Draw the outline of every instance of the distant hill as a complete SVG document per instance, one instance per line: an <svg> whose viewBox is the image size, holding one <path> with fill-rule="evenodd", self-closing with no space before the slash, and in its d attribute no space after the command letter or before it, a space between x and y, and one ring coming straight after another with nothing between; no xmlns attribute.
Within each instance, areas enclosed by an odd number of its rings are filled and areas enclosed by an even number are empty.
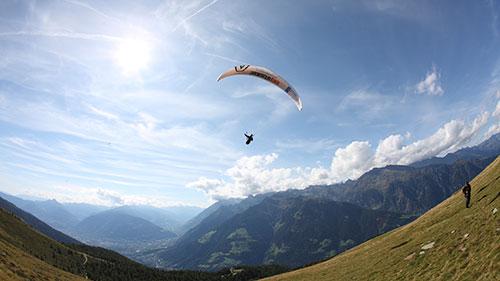
<svg viewBox="0 0 500 281"><path fill-rule="evenodd" d="M471 147L467 147L459 150L453 153L450 153L443 157L435 157L428 159L424 160L411 164L411 166L416 167L421 167L430 165L441 164L451 164L458 160L482 159L487 158L495 157L500 155L500 133L497 133L478 145Z"/></svg>
<svg viewBox="0 0 500 281"><path fill-rule="evenodd" d="M90 204L86 203L60 203L55 200L46 200L39 198L27 196L15 196L0 192L0 196L24 210L33 214L56 229L69 233L73 232L74 228L79 222L88 217L104 211L113 209L123 213L142 218L170 231L177 233L182 233L183 225L203 211L203 209L195 206L176 206L161 208L144 205L126 205L113 208L111 207Z"/></svg>
<svg viewBox="0 0 500 281"><path fill-rule="evenodd" d="M34 216L22 210L3 198L0 198L0 208L9 213L13 214L32 227L41 233L57 241L62 243L75 244L81 244L81 242L61 232L54 229Z"/></svg>
<svg viewBox="0 0 500 281"><path fill-rule="evenodd" d="M211 273L187 271L165 271L148 268L109 250L83 245L65 245L57 242L31 228L13 214L0 207L0 280L87 280L118 281L153 281L160 280L195 281L228 280L228 281L257 279L284 271L285 268L273 266L255 267L245 267L234 271L226 270L215 273Z"/></svg>
<svg viewBox="0 0 500 281"><path fill-rule="evenodd" d="M126 214L147 220L148 221L169 231L176 233L181 233L183 224L200 213L203 209L191 206L178 206L162 208L144 205L125 205L108 210L111 211Z"/></svg>
<svg viewBox="0 0 500 281"><path fill-rule="evenodd" d="M225 267L241 264L253 265L275 263L290 266L298 266L331 256L383 232L407 223L410 219L393 213L363 209L351 204L324 200L303 198L279 198L269 197L220 224L207 229L205 233L189 232L173 247L159 254L158 257L166 263L161 266L179 268L187 268L205 270L215 270Z"/></svg>
<svg viewBox="0 0 500 281"><path fill-rule="evenodd" d="M25 210L30 210L37 213L42 218L65 233L78 238L92 245L105 247L119 252L132 258L152 249L163 248L170 244L173 237L177 236L169 230L179 230L182 222L200 212L200 208L188 206L180 206L165 208L157 208L149 206L124 206L113 208L103 206L81 203L60 203L54 200L29 200L3 193L0 193L11 202L15 203ZM133 217L115 215L107 217L107 221L95 221L96 217L103 219L103 216L94 216L103 213L108 215L110 211ZM88 219L80 225L79 219Z"/></svg>
<svg viewBox="0 0 500 281"><path fill-rule="evenodd" d="M148 221L164 229L169 231L174 232L181 226L181 222L176 219L174 214L167 210L150 206L140 205L127 205L123 206L117 207L107 211L104 213L111 212L125 214L143 219Z"/></svg>
<svg viewBox="0 0 500 281"><path fill-rule="evenodd" d="M166 239L176 237L175 234L156 225L144 219L126 214L118 211L108 210L89 217L80 222L75 228L73 232L77 233L78 237L86 241L88 240L93 241L111 240L120 241L144 241Z"/></svg>
<svg viewBox="0 0 500 281"><path fill-rule="evenodd" d="M219 201L206 209L188 222L184 227L189 229L185 233L174 242L178 245L185 245L197 240L199 236L203 235L236 215L261 202L271 194L261 194L263 195L250 196L244 200L240 199L231 199ZM168 243L163 247L156 247L156 248L133 256L135 260L137 260L144 264L156 267L164 267L164 262L158 259L158 254L162 252L166 248L172 247L172 243Z"/></svg>
<svg viewBox="0 0 500 281"><path fill-rule="evenodd" d="M66 210L66 208L60 203L55 200L35 201L30 200L26 200L4 193L0 193L1 197L17 206L19 208L35 216L52 227L56 229L65 233L69 231L79 222L78 218Z"/></svg>
<svg viewBox="0 0 500 281"><path fill-rule="evenodd" d="M228 199L226 200L222 200L218 201L202 211L194 217L190 219L182 225L181 230L181 234L191 229L196 226L205 219L209 216L216 212L219 208L223 206L234 205L242 201L241 199Z"/></svg>
<svg viewBox="0 0 500 281"><path fill-rule="evenodd" d="M67 211L71 213L74 216L80 221L90 216L106 210L110 209L110 207L83 203L61 203Z"/></svg>
<svg viewBox="0 0 500 281"><path fill-rule="evenodd" d="M11 239L16 238L4 233L2 227L12 227L12 224L5 222L9 215L13 217L13 216L0 209L0 280L11 281L38 280L78 280L82 281L87 279L80 276L67 272L40 259L35 257L23 249L16 247L16 243L11 242Z"/></svg>
<svg viewBox="0 0 500 281"><path fill-rule="evenodd" d="M412 214L420 214L433 207L464 185L465 181L473 179L478 174L489 164L496 158L484 158L486 159L462 160L458 160L452 164L440 164L421 167L395 166L389 166L382 168L373 169L349 184L341 187L334 191L336 200L349 202L366 208Z"/></svg>
<svg viewBox="0 0 500 281"><path fill-rule="evenodd" d="M267 279L266 280L426 280L500 280L500 246L499 242L500 228L499 220L500 198L500 157L499 157L471 182L472 190L472 204L470 209L465 208L463 196L459 190L449 198L408 225L368 241L327 261L305 268Z"/></svg>
<svg viewBox="0 0 500 281"><path fill-rule="evenodd" d="M238 214L242 213L251 207L259 204L266 198L272 194L258 194L260 195L250 196L244 199L229 199L222 202L218 202L208 208L203 212L199 215L204 215L204 218L196 225L189 230L187 234L182 236L179 240L181 242L188 237L197 236L195 235L206 233L210 229L219 225Z"/></svg>
<svg viewBox="0 0 500 281"><path fill-rule="evenodd" d="M495 153L495 136L479 145L480 149L475 147L466 149L485 152L477 159L456 159L450 164L434 164L426 166L390 166L374 169L366 173L357 180L350 180L344 183L322 186L312 186L304 190L290 190L283 192L265 194L228 204L224 202L217 203L200 214L197 219L204 218L184 234L171 246L165 250L153 251L139 258L143 262L157 266L180 268L200 268L215 269L223 265L253 262L281 262L290 266L300 265L327 257L324 253L318 254L307 253L305 249L310 247L304 242L299 243L296 252L301 253L300 259L296 259L297 263L284 257L278 260L263 256L261 247L272 238L264 235L249 235L261 246L249 247L243 258L229 250L227 243L231 243L224 234L229 235L238 229L235 220L253 206L254 216L262 216L257 220L263 224L269 221L278 221L283 212L276 210L267 214L260 213L257 208L268 208L260 205L263 200L267 198L278 200L289 207L293 207L297 196L319 202L327 201L349 202L362 208L396 213L403 218L412 217L423 213L451 195L467 181L472 179L494 160L494 157L487 158L491 153ZM348 247L337 247L333 242L330 246L332 253L339 253ZM307 232L305 225L297 225L294 231L298 233ZM282 251L281 247L268 245L267 252ZM325 205L317 204L318 211L327 213L329 208ZM233 232L221 232L221 228L233 223L232 227L226 227ZM338 233L328 233L326 228L319 227L318 231L324 231L330 236L334 236ZM373 232L367 231L364 239L368 239ZM352 239L357 244L365 240L359 239ZM258 256L254 261L244 257ZM211 243L198 243L209 238ZM464 155L462 151L457 151L456 155Z"/></svg>
<svg viewBox="0 0 500 281"><path fill-rule="evenodd" d="M340 201L346 201L364 207L391 211L403 213L420 214L431 208L446 198L467 181L473 178L496 158L500 153L500 134L496 134L478 145L461 149L442 158L436 157L418 162L408 166L391 165L381 168L375 168L369 171L356 180L349 180L343 183L328 185L312 186L304 190L292 190L284 192L293 195L299 195L324 198Z"/></svg>
<svg viewBox="0 0 500 281"><path fill-rule="evenodd" d="M196 216L201 213L204 209L199 207L193 206L170 206L172 207L167 207L161 208L174 215L175 220L183 224L185 223Z"/></svg>

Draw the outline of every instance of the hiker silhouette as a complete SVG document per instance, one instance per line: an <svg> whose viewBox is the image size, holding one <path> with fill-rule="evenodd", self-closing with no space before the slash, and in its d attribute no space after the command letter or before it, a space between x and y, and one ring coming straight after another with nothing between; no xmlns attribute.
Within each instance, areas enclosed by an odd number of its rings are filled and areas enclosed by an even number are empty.
<svg viewBox="0 0 500 281"><path fill-rule="evenodd" d="M466 208L470 208L471 191L471 187L468 181L465 185L462 189L462 191L465 197L466 201Z"/></svg>

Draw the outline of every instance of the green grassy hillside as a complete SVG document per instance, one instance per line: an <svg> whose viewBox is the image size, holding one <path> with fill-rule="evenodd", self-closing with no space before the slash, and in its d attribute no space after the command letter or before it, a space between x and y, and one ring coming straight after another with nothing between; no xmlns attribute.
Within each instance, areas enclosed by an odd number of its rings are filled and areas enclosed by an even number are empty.
<svg viewBox="0 0 500 281"><path fill-rule="evenodd" d="M500 157L499 157L471 182L472 190L471 208L466 209L463 195L459 191L412 223L368 241L325 262L273 277L266 280L472 280L500 280L500 210L500 172Z"/></svg>
<svg viewBox="0 0 500 281"><path fill-rule="evenodd" d="M166 271L147 267L131 260L112 251L101 248L78 244L62 244L42 234L29 226L13 214L0 207L0 280L83 280L87 278L91 280L110 281L149 281L160 280L164 281L171 280L180 281L187 280L191 281L200 280L206 281L223 279L227 281L248 280L285 272L286 268L274 266L244 267L234 271L228 269L214 273L191 271Z"/></svg>
<svg viewBox="0 0 500 281"><path fill-rule="evenodd" d="M236 266L240 264L254 265L275 263L291 267L296 267L332 256L351 247L387 231L408 223L411 219L395 213L365 209L349 203L302 197L288 198L271 197L265 199L259 204L233 217L216 227L207 229L205 233L188 232L184 237L185 241L178 242L175 246L165 250L157 256L165 262L166 267L180 267L214 271L225 267Z"/></svg>
<svg viewBox="0 0 500 281"><path fill-rule="evenodd" d="M9 213L14 215L33 228L39 232L61 243L78 244L82 244L79 241L61 232L54 229L31 214L19 208L12 203L0 197L0 209L2 209ZM0 196L4 195L0 193Z"/></svg>
<svg viewBox="0 0 500 281"><path fill-rule="evenodd" d="M0 240L0 280L8 281L21 280L85 280L84 278L65 272L31 256L15 247Z"/></svg>
<svg viewBox="0 0 500 281"><path fill-rule="evenodd" d="M66 247L33 230L14 216L0 208L0 280L85 280L84 278L64 271L48 263L50 262L63 268L78 267L76 263L64 258L63 253L70 251ZM79 263L80 268L83 261L83 256Z"/></svg>

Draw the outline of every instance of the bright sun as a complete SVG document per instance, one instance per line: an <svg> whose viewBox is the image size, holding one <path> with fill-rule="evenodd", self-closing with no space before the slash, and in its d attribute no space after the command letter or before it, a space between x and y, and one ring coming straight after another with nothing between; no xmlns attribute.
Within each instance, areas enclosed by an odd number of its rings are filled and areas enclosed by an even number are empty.
<svg viewBox="0 0 500 281"><path fill-rule="evenodd" d="M145 69L149 65L151 57L151 47L146 40L129 39L125 39L118 44L114 58L117 65L122 69L123 73L127 76L137 74L141 71Z"/></svg>

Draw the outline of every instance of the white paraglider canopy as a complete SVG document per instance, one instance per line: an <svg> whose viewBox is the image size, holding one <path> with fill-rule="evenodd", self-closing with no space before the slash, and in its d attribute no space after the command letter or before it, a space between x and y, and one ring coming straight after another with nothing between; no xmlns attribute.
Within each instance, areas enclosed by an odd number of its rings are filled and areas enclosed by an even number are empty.
<svg viewBox="0 0 500 281"><path fill-rule="evenodd" d="M300 112L302 109L302 102L299 96L295 90L288 82L278 75L272 71L263 67L250 65L239 65L224 72L218 77L217 82L227 77L235 75L250 75L258 77L267 81L274 84L282 89L293 101L297 107Z"/></svg>

